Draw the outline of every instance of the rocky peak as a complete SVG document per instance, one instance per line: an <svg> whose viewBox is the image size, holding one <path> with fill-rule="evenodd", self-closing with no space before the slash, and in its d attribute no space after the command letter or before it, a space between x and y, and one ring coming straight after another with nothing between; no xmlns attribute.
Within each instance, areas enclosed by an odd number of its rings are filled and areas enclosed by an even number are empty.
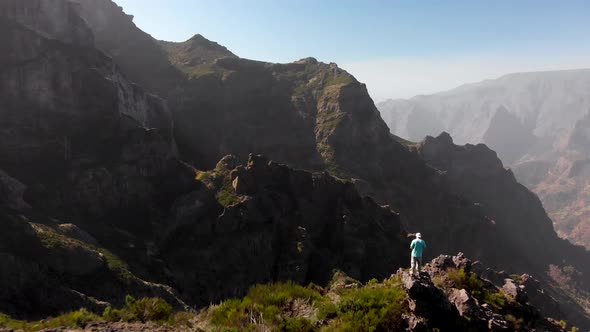
<svg viewBox="0 0 590 332"><path fill-rule="evenodd" d="M473 144L467 144L463 146L455 145L451 137L448 133L444 132L435 138L428 136L419 146L419 150L422 157L433 166L441 170L445 170L453 177L459 178L467 173L478 173L480 176L484 174L491 176L502 174L507 174L500 159L497 156L495 152L483 144L471 145Z"/></svg>
<svg viewBox="0 0 590 332"><path fill-rule="evenodd" d="M537 139L531 128L527 128L515 113L511 112L503 105L498 107L490 121L489 126L483 136L482 141L500 153L500 158L507 164L512 164L525 155L535 143Z"/></svg>
<svg viewBox="0 0 590 332"><path fill-rule="evenodd" d="M178 43L174 42L159 41L159 43L167 53L169 59L172 64L180 68L186 72L196 71L198 66L212 63L217 59L225 57L237 57L226 48L218 44L207 39L200 34L196 34L185 42Z"/></svg>
<svg viewBox="0 0 590 332"><path fill-rule="evenodd" d="M125 14L122 7L119 6L114 2L110 0L67 0L77 5L76 9L80 15L94 32L95 33L99 44L106 42L104 33L116 29L120 29L122 33L127 29L134 28L138 30L133 21L133 16ZM112 38L117 38L116 34L109 37Z"/></svg>
<svg viewBox="0 0 590 332"><path fill-rule="evenodd" d="M294 63L299 64L310 64L314 65L319 63L318 62L316 58L311 57L307 57L299 60Z"/></svg>

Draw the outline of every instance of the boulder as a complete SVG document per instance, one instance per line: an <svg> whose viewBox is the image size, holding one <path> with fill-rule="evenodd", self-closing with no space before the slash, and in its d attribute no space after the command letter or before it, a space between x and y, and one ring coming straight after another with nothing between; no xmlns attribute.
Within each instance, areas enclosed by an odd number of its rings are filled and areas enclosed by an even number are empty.
<svg viewBox="0 0 590 332"><path fill-rule="evenodd" d="M458 311L461 316L471 316L474 312L478 310L478 304L476 300L464 289L460 289L453 288L449 295L449 301L454 304Z"/></svg>
<svg viewBox="0 0 590 332"><path fill-rule="evenodd" d="M419 279L415 278L409 273L402 271L401 274L402 286L407 292L410 311L418 316L427 317L430 322L432 322L432 326L436 326L440 324L446 326L452 323L448 318L460 316L457 309L449 300L442 290L435 286L428 275L421 275Z"/></svg>
<svg viewBox="0 0 590 332"><path fill-rule="evenodd" d="M514 280L508 278L504 280L504 284L502 288L504 294L505 294L511 297L518 302L522 303L526 303L528 299L524 286L515 284Z"/></svg>
<svg viewBox="0 0 590 332"><path fill-rule="evenodd" d="M457 255L452 257L452 259L454 263L456 268L461 269L468 273L471 271L471 267L472 263L471 260L466 257L465 256L461 251Z"/></svg>

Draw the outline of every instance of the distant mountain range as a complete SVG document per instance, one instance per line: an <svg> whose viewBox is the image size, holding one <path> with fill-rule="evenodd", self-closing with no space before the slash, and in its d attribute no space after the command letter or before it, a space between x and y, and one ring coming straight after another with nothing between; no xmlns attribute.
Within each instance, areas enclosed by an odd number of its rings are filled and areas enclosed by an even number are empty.
<svg viewBox="0 0 590 332"><path fill-rule="evenodd" d="M560 234L576 243L590 248L590 154L590 69L509 74L497 79L464 85L452 90L431 95L417 96L407 100L389 100L376 105L393 133L413 141L420 141L427 135L437 135L443 131L449 132L459 143L484 143L496 151L503 162L513 170L518 180L538 194Z"/></svg>

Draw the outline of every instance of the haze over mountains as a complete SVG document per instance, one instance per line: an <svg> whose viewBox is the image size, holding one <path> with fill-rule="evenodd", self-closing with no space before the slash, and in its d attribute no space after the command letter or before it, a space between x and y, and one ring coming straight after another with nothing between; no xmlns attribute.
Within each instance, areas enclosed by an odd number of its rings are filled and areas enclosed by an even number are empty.
<svg viewBox="0 0 590 332"><path fill-rule="evenodd" d="M498 271L534 275L538 282L528 277L510 279L508 274L481 268L475 278L488 274L490 291L496 295L507 282L516 301L516 283L532 281L531 303L492 309L482 304L480 322L487 328L506 315L526 311L527 330L544 323L559 329L549 317L589 327L590 253L558 237L538 198L518 182L488 146L456 145L447 133L413 144L391 134L364 86L338 65L307 58L285 65L242 59L224 47L197 34L182 44L157 41L134 25L131 17L110 0L9 0L0 2L0 46L11 51L0 54L0 296L0 312L23 318L37 318L83 307L99 313L109 305L123 305L125 295L163 297L177 308L197 308L245 294L252 285L281 281L327 285L336 269L361 282L386 278L407 264L407 233L419 231L426 235L430 255L463 253ZM444 291L427 282L437 304L458 315ZM429 319L427 311L413 310L403 324ZM583 146L585 122L581 121L571 143ZM522 233L535 241L522 242Z"/></svg>
<svg viewBox="0 0 590 332"><path fill-rule="evenodd" d="M586 168L589 153L588 118L590 110L590 69L510 74L495 80L489 80L473 84L468 84L449 91L427 96L418 96L408 100L390 100L377 105L393 133L417 142L427 135L437 135L442 131L448 131L456 141L463 143L484 143L494 149L505 164L513 169L517 179L539 195L561 235L578 244L590 247L590 219L587 208L589 202L587 189L590 182Z"/></svg>

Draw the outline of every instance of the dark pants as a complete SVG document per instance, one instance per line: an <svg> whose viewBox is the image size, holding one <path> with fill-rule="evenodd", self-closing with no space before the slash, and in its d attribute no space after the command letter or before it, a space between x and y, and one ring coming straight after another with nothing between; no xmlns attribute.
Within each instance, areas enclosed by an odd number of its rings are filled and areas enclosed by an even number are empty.
<svg viewBox="0 0 590 332"><path fill-rule="evenodd" d="M416 269L418 273L421 271L422 265L422 257L416 257L412 256L411 259L411 273L414 274Z"/></svg>

